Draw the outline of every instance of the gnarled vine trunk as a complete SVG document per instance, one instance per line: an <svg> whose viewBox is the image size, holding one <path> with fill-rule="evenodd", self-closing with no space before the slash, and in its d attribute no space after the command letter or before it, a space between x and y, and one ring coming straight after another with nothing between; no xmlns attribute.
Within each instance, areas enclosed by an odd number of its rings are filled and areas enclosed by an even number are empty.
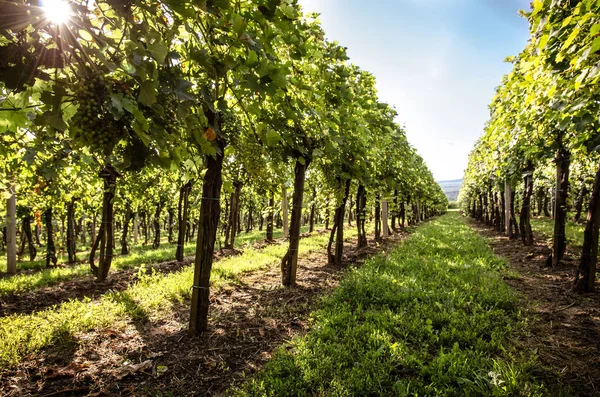
<svg viewBox="0 0 600 397"><path fill-rule="evenodd" d="M509 234L509 239L516 239L520 238L520 234L519 225L517 221L515 208L516 196L516 191L512 190L510 195L511 199L509 208L510 214L509 223L511 230Z"/></svg>
<svg viewBox="0 0 600 397"><path fill-rule="evenodd" d="M188 220L189 218L189 195L191 191L193 182L189 181L180 187L179 201L178 206L178 233L176 253L176 260L180 262L184 260L184 248L187 231L189 230Z"/></svg>
<svg viewBox="0 0 600 397"><path fill-rule="evenodd" d="M400 205L400 211L401 227L403 227L403 229L406 225L406 206L404 201L402 201Z"/></svg>
<svg viewBox="0 0 600 397"><path fill-rule="evenodd" d="M141 215L142 215L142 231L144 236L144 240L143 244L144 246L148 244L149 236L148 218L148 214L145 210Z"/></svg>
<svg viewBox="0 0 600 397"><path fill-rule="evenodd" d="M362 248L367 247L368 243L365 230L366 212L366 199L367 199L365 186L360 183L357 190L356 205L356 210L357 232L358 236L357 243L357 248Z"/></svg>
<svg viewBox="0 0 600 397"><path fill-rule="evenodd" d="M290 286L295 285L296 281L298 253L300 235L303 199L306 170L311 160L297 157L294 172L294 189L292 203L292 208L291 221L289 233L289 247L281 262L282 282L283 286Z"/></svg>
<svg viewBox="0 0 600 397"><path fill-rule="evenodd" d="M394 200L393 198L394 207L392 212L391 221L391 227L392 231L396 231L397 227L398 209L398 190L394 190Z"/></svg>
<svg viewBox="0 0 600 397"><path fill-rule="evenodd" d="M247 222L246 225L246 233L249 233L251 229L252 230L254 226L253 211L253 204L251 201L248 208Z"/></svg>
<svg viewBox="0 0 600 397"><path fill-rule="evenodd" d="M575 290L582 292L589 292L594 289L595 279L597 269L598 255L599 232L600 226L600 163L596 173L591 197L589 202L587 220L586 226L584 232L584 240L580 262L575 279Z"/></svg>
<svg viewBox="0 0 600 397"><path fill-rule="evenodd" d="M554 229L552 253L548 259L548 264L552 266L557 266L564 255L567 246L567 242L565 230L567 213L567 202L569 183L570 159L570 153L565 148L561 148L557 152L555 160L556 164L556 189L554 217Z"/></svg>
<svg viewBox="0 0 600 397"><path fill-rule="evenodd" d="M75 211L75 200L73 197L67 204L67 236L66 241L68 257L68 263L73 264L77 262L76 253L76 234Z"/></svg>
<svg viewBox="0 0 600 397"><path fill-rule="evenodd" d="M159 248L160 244L160 217L162 209L164 203L160 201L156 204L156 209L153 220L154 232L154 238L152 246L153 250Z"/></svg>
<svg viewBox="0 0 600 397"><path fill-rule="evenodd" d="M523 193L523 197L520 216L520 224L519 224L522 242L525 246L529 246L533 245L533 234L531 224L531 201L533 185L533 177L532 177L534 168L532 162L527 163L523 177L524 184Z"/></svg>
<svg viewBox="0 0 600 397"><path fill-rule="evenodd" d="M194 335L207 329L208 323L209 301L209 289L215 243L220 215L220 204L222 181L222 176L225 142L222 138L217 138L218 149L216 155L207 157L207 166L202 188L202 199L200 209L200 215L198 223L198 235L196 243L196 253L192 291L190 318L188 333ZM218 115L210 111L209 115L212 120L211 125L218 126Z"/></svg>
<svg viewBox="0 0 600 397"><path fill-rule="evenodd" d="M225 248L233 248L239 224L239 217L240 197L242 186L242 182L237 180L234 184L234 191L231 195L230 207L228 225L226 231Z"/></svg>
<svg viewBox="0 0 600 397"><path fill-rule="evenodd" d="M500 208L501 208L497 192L493 192L494 210L494 223L496 231L501 232L502 230L502 221Z"/></svg>
<svg viewBox="0 0 600 397"><path fill-rule="evenodd" d="M112 261L113 255L113 239L114 235L113 224L113 201L116 189L116 180L119 175L114 168L109 164L99 172L99 176L103 181L104 189L102 211L101 224L90 253L89 261L92 272L97 278L97 282L104 282L108 275ZM99 247L99 251L98 266L95 265L95 253Z"/></svg>
<svg viewBox="0 0 600 397"><path fill-rule="evenodd" d="M588 194L588 190L586 185L584 183L577 198L577 200L575 206L575 214L574 219L577 223L580 220L582 211L583 211L583 203Z"/></svg>
<svg viewBox="0 0 600 397"><path fill-rule="evenodd" d="M380 194L376 192L375 205L375 240L379 242L380 240L381 242L381 220L380 215L381 217L380 204Z"/></svg>
<svg viewBox="0 0 600 397"><path fill-rule="evenodd" d="M274 193L272 190L270 193L268 204L268 209L266 223L267 223L266 228L266 241L273 241L274 221Z"/></svg>
<svg viewBox="0 0 600 397"><path fill-rule="evenodd" d="M33 261L37 255L37 251L34 244L32 232L31 227L31 220L32 218L29 212L29 207L27 210L27 214L22 217L22 229L24 238L22 240L22 244L20 250L22 252L24 252L25 244L27 244L29 255L30 261Z"/></svg>
<svg viewBox="0 0 600 397"><path fill-rule="evenodd" d="M550 198L548 189L545 189L544 201L543 208L544 216L547 217L551 217L551 214L548 207L549 207Z"/></svg>
<svg viewBox="0 0 600 397"><path fill-rule="evenodd" d="M389 237L390 233L389 224L388 226L389 212L388 201L384 198L381 203L382 208L381 208L382 230L382 235L384 238Z"/></svg>
<svg viewBox="0 0 600 397"><path fill-rule="evenodd" d="M343 254L343 234L345 207L348 199L351 181L349 178L345 183L344 195L341 204L336 208L334 216L334 222L327 248L328 258L328 263L334 265L341 265ZM335 248L332 254L332 246L334 243L334 236L335 238Z"/></svg>
<svg viewBox="0 0 600 397"><path fill-rule="evenodd" d="M56 266L57 262L56 251L54 239L53 222L53 211L51 206L50 208L46 209L44 213L44 219L46 227L46 267Z"/></svg>
<svg viewBox="0 0 600 397"><path fill-rule="evenodd" d="M123 228L121 236L121 254L124 255L129 254L128 243L129 226L131 219L132 215L131 206L130 202L127 202L126 205L124 217Z"/></svg>
<svg viewBox="0 0 600 397"><path fill-rule="evenodd" d="M169 244L173 244L173 234L174 216L174 212L173 208L169 205L168 212L168 221L167 219L168 225L167 229L168 235L168 240Z"/></svg>
<svg viewBox="0 0 600 397"><path fill-rule="evenodd" d="M288 239L289 235L289 216L288 205L287 190L284 186L282 189L281 216L282 220L283 237Z"/></svg>

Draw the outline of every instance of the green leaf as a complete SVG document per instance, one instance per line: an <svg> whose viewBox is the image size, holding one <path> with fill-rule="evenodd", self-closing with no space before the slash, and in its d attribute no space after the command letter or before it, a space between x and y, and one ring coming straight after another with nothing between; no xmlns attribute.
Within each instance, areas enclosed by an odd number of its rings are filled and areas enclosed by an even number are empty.
<svg viewBox="0 0 600 397"><path fill-rule="evenodd" d="M296 16L296 11L294 7L286 4L282 4L281 6L280 4L280 9L285 16L290 19L296 19L297 15Z"/></svg>
<svg viewBox="0 0 600 397"><path fill-rule="evenodd" d="M565 118L559 123L558 127L561 131L565 131L568 126L570 123L571 122L570 118Z"/></svg>
<svg viewBox="0 0 600 397"><path fill-rule="evenodd" d="M123 95L121 94L117 94L113 93L110 95L111 99L111 105L120 113L124 112L123 111L123 107L122 103Z"/></svg>
<svg viewBox="0 0 600 397"><path fill-rule="evenodd" d="M123 98L122 102L123 108L127 111L132 114L139 123L144 126L144 130L147 130L147 121L144 115L139 109L135 103L127 98Z"/></svg>
<svg viewBox="0 0 600 397"><path fill-rule="evenodd" d="M541 50L543 50L546 46L549 39L549 35L547 33L540 38L538 48Z"/></svg>
<svg viewBox="0 0 600 397"><path fill-rule="evenodd" d="M532 6L533 10L539 11L543 6L544 4L543 0L535 0L532 2Z"/></svg>
<svg viewBox="0 0 600 397"><path fill-rule="evenodd" d="M233 183L230 181L224 181L222 186L223 192L228 193L228 194L233 193L235 189L234 190Z"/></svg>
<svg viewBox="0 0 600 397"><path fill-rule="evenodd" d="M45 91L41 94L40 99L44 104L49 105L53 103L53 97L52 92L48 91Z"/></svg>
<svg viewBox="0 0 600 397"><path fill-rule="evenodd" d="M135 124L134 122L134 130L140 139L141 139L145 146L148 146L150 142L150 137L144 132L144 128L141 124L136 122Z"/></svg>
<svg viewBox="0 0 600 397"><path fill-rule="evenodd" d="M88 32L86 30L80 29L78 32L80 37L84 40L89 42L93 41L93 36Z"/></svg>
<svg viewBox="0 0 600 397"><path fill-rule="evenodd" d="M148 46L148 50L154 59L160 63L164 63L165 58L168 53L168 46L160 41L155 41L155 42L149 45Z"/></svg>
<svg viewBox="0 0 600 397"><path fill-rule="evenodd" d="M246 24L243 17L239 15L235 14L233 15L231 25L232 29L237 35L239 37L243 34L246 27Z"/></svg>
<svg viewBox="0 0 600 397"><path fill-rule="evenodd" d="M246 59L245 63L247 66L252 67L258 63L258 56L256 52L251 50L250 52L249 50L248 56Z"/></svg>
<svg viewBox="0 0 600 397"><path fill-rule="evenodd" d="M272 129L269 129L266 134L267 143L269 146L273 146L280 142L281 138L281 137L277 132Z"/></svg>
<svg viewBox="0 0 600 397"><path fill-rule="evenodd" d="M50 126L55 129L62 132L69 128L60 115L55 113L50 112L46 112L37 117L35 121L37 125L44 126Z"/></svg>
<svg viewBox="0 0 600 397"><path fill-rule="evenodd" d="M30 121L27 116L26 112L16 111L8 111L6 112L0 112L0 132L11 131L15 131L19 128L26 126Z"/></svg>
<svg viewBox="0 0 600 397"><path fill-rule="evenodd" d="M150 81L144 81L140 86L140 91L138 97L138 101L142 104L146 106L150 107L156 103L157 98L157 91L154 85L154 82Z"/></svg>
<svg viewBox="0 0 600 397"><path fill-rule="evenodd" d="M596 37L593 42L591 48L591 53L593 53L597 52L600 48L600 37Z"/></svg>
<svg viewBox="0 0 600 397"><path fill-rule="evenodd" d="M60 115L56 114L52 114L46 119L49 125L59 131L64 132L68 127Z"/></svg>
<svg viewBox="0 0 600 397"><path fill-rule="evenodd" d="M577 37L579 33L581 30L581 28L575 28L571 33L565 42L562 47L562 50L564 50L568 48L573 42Z"/></svg>

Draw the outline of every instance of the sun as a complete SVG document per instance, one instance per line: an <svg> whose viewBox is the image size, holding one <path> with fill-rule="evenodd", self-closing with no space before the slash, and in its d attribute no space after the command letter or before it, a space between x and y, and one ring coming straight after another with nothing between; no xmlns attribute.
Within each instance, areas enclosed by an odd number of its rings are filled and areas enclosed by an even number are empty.
<svg viewBox="0 0 600 397"><path fill-rule="evenodd" d="M46 19L52 23L58 25L64 24L69 20L72 15L72 11L68 1L64 0L41 0L40 5Z"/></svg>

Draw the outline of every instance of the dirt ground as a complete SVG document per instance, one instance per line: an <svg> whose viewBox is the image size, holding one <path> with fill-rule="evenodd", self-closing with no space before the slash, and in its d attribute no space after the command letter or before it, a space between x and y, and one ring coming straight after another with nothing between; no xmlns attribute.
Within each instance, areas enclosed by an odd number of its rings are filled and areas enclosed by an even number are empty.
<svg viewBox="0 0 600 397"><path fill-rule="evenodd" d="M3 375L0 384L0 394L10 396L32 395L41 396L73 396L77 395L106 396L152 395L157 396L205 396L221 394L257 371L272 355L276 349L295 336L304 334L310 327L310 313L318 308L320 300L336 286L348 266L361 264L368 256L383 251L408 235L404 232L395 235L382 245L369 241L369 248L355 251L356 241L346 241L345 246L346 256L342 267L328 266L325 249L299 258L298 285L292 288L281 288L279 265L243 276L240 282L224 287L211 296L210 330L198 337L187 337L186 330L189 313L189 301L176 306L170 320L159 324L150 322L130 324L123 330L106 329L78 335L71 340L28 357L22 364Z"/></svg>
<svg viewBox="0 0 600 397"><path fill-rule="evenodd" d="M568 249L565 260L556 268L545 268L546 259L551 251L547 245L548 237L536 233L534 246L526 247L518 240L510 240L491 228L472 221L471 225L481 234L488 238L495 253L507 259L512 269L518 273L517 279L509 278L505 281L521 294L523 306L534 319L528 334L523 341L517 341L527 349L536 348L541 363L548 371L543 375L550 384L561 384L571 388L574 396L600 396L600 292L581 294L572 291L573 282L578 263L579 249ZM596 291L600 290L600 283L597 282Z"/></svg>
<svg viewBox="0 0 600 397"><path fill-rule="evenodd" d="M16 314L27 314L42 310L52 306L57 305L72 299L82 299L86 297L93 300L98 298L108 291L121 291L126 289L134 282L138 280L139 272L138 268L115 270L111 271L108 279L102 283L97 283L94 276L90 275L81 277L74 277L70 280L57 282L57 283L30 291L0 296L0 317ZM146 267L146 273L150 275L152 271L163 274L174 272L193 263L194 257L186 257L181 263L175 260L159 263L151 264ZM215 252L214 261L230 256L239 254L240 251L233 249L222 249ZM26 273L33 273L36 271L29 271Z"/></svg>

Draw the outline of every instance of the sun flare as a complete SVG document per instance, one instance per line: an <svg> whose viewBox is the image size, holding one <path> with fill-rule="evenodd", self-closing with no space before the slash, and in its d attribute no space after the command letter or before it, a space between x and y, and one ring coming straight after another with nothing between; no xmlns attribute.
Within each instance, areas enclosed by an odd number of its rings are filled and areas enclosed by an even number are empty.
<svg viewBox="0 0 600 397"><path fill-rule="evenodd" d="M50 22L54 24L59 25L66 23L70 18L72 14L72 11L68 1L62 0L43 0L40 2L42 10L45 16Z"/></svg>

